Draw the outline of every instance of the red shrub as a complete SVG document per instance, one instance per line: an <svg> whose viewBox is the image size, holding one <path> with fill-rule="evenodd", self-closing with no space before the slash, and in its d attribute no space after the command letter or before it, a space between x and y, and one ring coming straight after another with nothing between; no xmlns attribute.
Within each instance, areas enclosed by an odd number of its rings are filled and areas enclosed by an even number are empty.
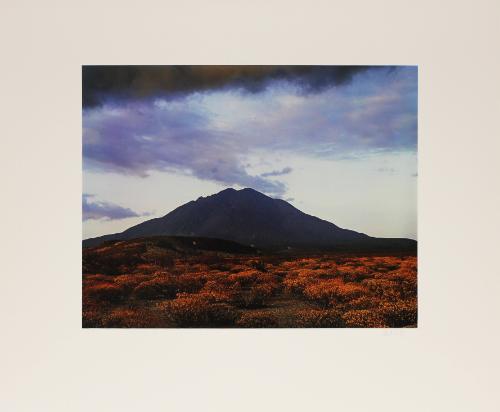
<svg viewBox="0 0 500 412"><path fill-rule="evenodd" d="M114 278L114 283L118 285L123 288L126 292L130 293L133 289L141 283L149 279L151 279L151 275L129 274L121 275Z"/></svg>
<svg viewBox="0 0 500 412"><path fill-rule="evenodd" d="M389 327L398 327L415 326L416 328L418 314L417 307L417 303L416 299L411 301L385 302L380 307L380 312Z"/></svg>
<svg viewBox="0 0 500 412"><path fill-rule="evenodd" d="M113 279L112 277L108 275L98 274L87 274L83 276L83 280L85 281L92 282L100 282L98 281L106 282L110 282L111 279Z"/></svg>
<svg viewBox="0 0 500 412"><path fill-rule="evenodd" d="M237 314L233 307L224 303L211 303L207 296L199 295L179 294L177 298L165 305L165 309L174 322L177 327L225 327L234 325Z"/></svg>
<svg viewBox="0 0 500 412"><path fill-rule="evenodd" d="M150 280L141 283L133 289L133 296L139 299L150 299L169 298L173 298L176 296L178 289L178 285L176 281L173 277L169 276L164 276L160 277L156 277Z"/></svg>
<svg viewBox="0 0 500 412"><path fill-rule="evenodd" d="M135 271L133 272L140 274L148 274L152 275L157 272L163 269L159 266L147 263L143 263L145 264L139 264L135 266Z"/></svg>
<svg viewBox="0 0 500 412"><path fill-rule="evenodd" d="M238 283L239 284L243 287L248 287L254 284L257 280L260 273L258 271L251 269L252 270L248 270L232 274L228 277L228 281L234 284L234 283Z"/></svg>
<svg viewBox="0 0 500 412"><path fill-rule="evenodd" d="M402 291L401 286L396 282L391 280L380 278L375 278L373 279L368 279L362 282L363 285L368 288L370 294L379 298L386 300L395 301L400 299Z"/></svg>
<svg viewBox="0 0 500 412"><path fill-rule="evenodd" d="M249 290L244 291L240 291L237 293L235 302L239 307L244 308L253 308L262 307L266 305L269 301L273 294L274 289L272 285L263 284L255 286Z"/></svg>
<svg viewBox="0 0 500 412"><path fill-rule="evenodd" d="M294 325L295 327L312 328L340 328L345 326L345 322L342 318L341 312L333 310L323 310L310 309L306 310L301 310L296 313L296 321Z"/></svg>
<svg viewBox="0 0 500 412"><path fill-rule="evenodd" d="M353 283L345 283L340 279L331 279L308 286L304 291L304 295L308 298L322 305L333 305L337 303L344 303L360 297L365 293L365 289L360 285Z"/></svg>
<svg viewBox="0 0 500 412"><path fill-rule="evenodd" d="M368 309L377 308L380 301L378 298L375 298L371 296L363 295L361 296L353 299L346 303L343 307L348 310L353 309Z"/></svg>
<svg viewBox="0 0 500 412"><path fill-rule="evenodd" d="M193 293L199 291L203 287L204 283L204 278L202 277L190 274L183 274L175 277L175 281L177 284L177 292L186 292Z"/></svg>
<svg viewBox="0 0 500 412"><path fill-rule="evenodd" d="M199 297L206 299L208 303L228 303L233 304L237 299L237 294L232 291L221 291L205 290L203 289L195 295Z"/></svg>
<svg viewBox="0 0 500 412"><path fill-rule="evenodd" d="M271 313L265 312L247 312L243 313L236 323L237 327L250 328L269 328L278 327L278 322L276 318Z"/></svg>
<svg viewBox="0 0 500 412"><path fill-rule="evenodd" d="M305 288L316 282L306 277L289 277L287 276L283 282L284 287L287 292L300 295L304 292Z"/></svg>
<svg viewBox="0 0 500 412"><path fill-rule="evenodd" d="M161 274L136 286L133 292L134 297L142 299L174 298L178 292L195 292L201 289L203 285L203 281L200 278L187 275L176 276L165 274Z"/></svg>
<svg viewBox="0 0 500 412"><path fill-rule="evenodd" d="M345 266L339 269L339 273L342 275L344 282L359 282L366 278L371 277L371 271L367 267L361 266Z"/></svg>
<svg viewBox="0 0 500 412"><path fill-rule="evenodd" d="M88 307L86 307L82 312L82 327L85 328L93 328L102 327L101 316L102 318L102 311L96 309L92 309Z"/></svg>
<svg viewBox="0 0 500 412"><path fill-rule="evenodd" d="M346 327L361 328L380 328L386 326L382 318L377 312L368 310L352 310L343 314L343 320L345 321Z"/></svg>
<svg viewBox="0 0 500 412"><path fill-rule="evenodd" d="M95 301L108 302L117 302L121 300L124 296L124 290L119 286L115 284L111 283L103 283L95 285L84 288L83 294L87 296L91 299Z"/></svg>
<svg viewBox="0 0 500 412"><path fill-rule="evenodd" d="M117 308L102 317L101 322L102 327L111 328L146 328L169 327L173 326L163 311L156 307L152 306L147 308L136 308L132 309L128 308Z"/></svg>

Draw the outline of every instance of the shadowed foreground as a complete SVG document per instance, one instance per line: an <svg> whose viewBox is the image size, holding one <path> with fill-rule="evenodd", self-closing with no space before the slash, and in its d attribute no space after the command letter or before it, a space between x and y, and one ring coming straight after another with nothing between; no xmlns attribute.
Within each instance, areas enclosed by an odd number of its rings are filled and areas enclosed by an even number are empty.
<svg viewBox="0 0 500 412"><path fill-rule="evenodd" d="M330 252L301 254L297 252L265 253L231 242L199 238L158 237L114 242L83 250L83 327L161 328L166 327L366 327L417 327L417 260L415 254L383 254L351 254Z"/></svg>

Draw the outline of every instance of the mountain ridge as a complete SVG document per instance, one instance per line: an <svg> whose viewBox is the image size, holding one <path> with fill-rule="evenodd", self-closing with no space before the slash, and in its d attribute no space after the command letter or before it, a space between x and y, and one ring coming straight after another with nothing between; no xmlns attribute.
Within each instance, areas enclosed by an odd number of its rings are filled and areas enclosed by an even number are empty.
<svg viewBox="0 0 500 412"><path fill-rule="evenodd" d="M416 249L417 242L411 239L395 238L376 238L352 230L341 228L333 223L305 213L282 199L274 199L250 188L239 189L227 188L215 194L190 201L176 208L162 217L151 219L129 228L122 232L83 240L83 247L91 247L108 240L122 240L152 236L197 236L234 241L243 245L265 248L349 248L350 244L354 248L387 247L391 248Z"/></svg>

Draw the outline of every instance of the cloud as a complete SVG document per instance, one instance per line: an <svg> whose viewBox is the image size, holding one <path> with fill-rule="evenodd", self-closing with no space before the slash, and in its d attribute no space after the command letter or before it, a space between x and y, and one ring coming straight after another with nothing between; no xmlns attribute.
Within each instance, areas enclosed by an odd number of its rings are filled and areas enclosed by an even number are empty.
<svg viewBox="0 0 500 412"><path fill-rule="evenodd" d="M186 95L172 99L154 98L108 101L98 106L88 107L83 113L83 153L85 169L145 177L154 171L164 171L183 174L229 186L250 187L276 197L283 197L287 189L284 183L272 178L291 172L287 167L266 172L251 173L247 157L261 153L280 153L285 160L288 153L312 157L319 156L335 160L346 159L362 159L365 154L386 151L415 151L417 141L417 70L410 67L391 71L374 70L337 72L344 82L342 87L329 88L307 95L302 92L306 87L314 87L318 90L328 83L328 72L321 76L321 71L308 75L306 83L299 89L293 84L269 85L265 92L242 95L231 90L214 89L209 93ZM199 87L224 83L226 78L238 78L230 66L215 83L217 68L201 68L197 77L205 78ZM271 75L267 66L252 74L258 80ZM301 77L292 71L296 79L299 85ZM183 90L194 89L187 82ZM351 82L346 79L356 75L356 80ZM136 80L134 84L149 83Z"/></svg>
<svg viewBox="0 0 500 412"><path fill-rule="evenodd" d="M82 73L83 107L89 107L100 105L112 99L142 99L150 97L173 97L198 92L221 89L236 89L250 93L258 93L264 91L272 84L279 81L293 83L304 93L316 93L336 85L349 83L356 74L369 70L393 70L395 67L383 66L82 66Z"/></svg>
<svg viewBox="0 0 500 412"><path fill-rule="evenodd" d="M200 179L215 181L228 186L237 185L244 187L251 187L272 195L281 195L285 190L284 183L271 181L259 176L250 175L245 169L240 154L248 151L248 145L236 139L230 134L213 130L207 118L185 106L168 104L161 101L149 104L136 103L121 107L106 107L87 113L84 117L84 128L83 151L85 168L134 175L144 177L152 170L167 171L192 175Z"/></svg>
<svg viewBox="0 0 500 412"><path fill-rule="evenodd" d="M221 117L223 109L229 111L226 121L226 130L233 130L240 123L245 125L238 130L247 138L259 144L259 140L266 144L268 150L290 150L306 154L338 158L343 157L351 157L371 151L416 150L417 140L417 71L411 67L394 72L389 75L379 72L367 72L357 77L356 81L343 87L308 96L298 95L285 90L277 90L262 97L253 99L252 116L248 116L247 101L239 98L239 104L232 95L227 95L216 114Z"/></svg>
<svg viewBox="0 0 500 412"><path fill-rule="evenodd" d="M293 169L290 167L286 167L280 170L276 170L269 172L263 173L259 176L263 177L267 177L280 176L285 175L291 173Z"/></svg>
<svg viewBox="0 0 500 412"><path fill-rule="evenodd" d="M146 216L149 214L140 214L130 209L111 203L99 201L88 201L94 197L92 194L83 194L82 201L83 220L98 220L102 219L107 220L118 220L133 217Z"/></svg>

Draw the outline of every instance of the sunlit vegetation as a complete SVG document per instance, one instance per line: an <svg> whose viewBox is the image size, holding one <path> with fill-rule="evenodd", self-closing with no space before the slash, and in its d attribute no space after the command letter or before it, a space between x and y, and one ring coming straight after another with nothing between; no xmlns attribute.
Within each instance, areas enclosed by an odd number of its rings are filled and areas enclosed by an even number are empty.
<svg viewBox="0 0 500 412"><path fill-rule="evenodd" d="M200 251L182 251L150 245L144 241L126 241L83 250L83 327L115 327L132 328L155 327L223 327L258 328L291 327L314 328L350 328L417 327L417 260L415 255L376 255L366 256L332 253L301 255L281 254L255 255Z"/></svg>

